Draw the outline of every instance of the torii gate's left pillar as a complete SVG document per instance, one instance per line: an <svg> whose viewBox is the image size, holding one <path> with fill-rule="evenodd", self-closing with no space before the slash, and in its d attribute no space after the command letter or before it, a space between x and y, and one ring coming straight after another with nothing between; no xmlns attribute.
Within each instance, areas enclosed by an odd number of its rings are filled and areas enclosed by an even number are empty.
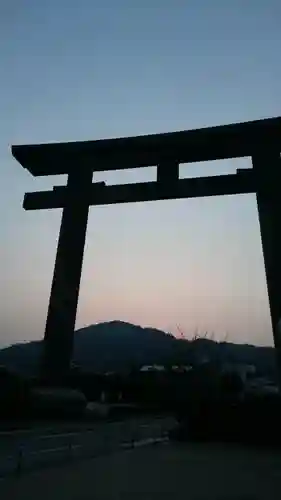
<svg viewBox="0 0 281 500"><path fill-rule="evenodd" d="M52 285L46 324L41 365L41 378L49 383L59 384L69 369L72 355L75 324L84 252L89 209L89 201L88 194L92 184L93 170L83 169L69 173L66 190L65 203L63 211L59 237Z"/></svg>

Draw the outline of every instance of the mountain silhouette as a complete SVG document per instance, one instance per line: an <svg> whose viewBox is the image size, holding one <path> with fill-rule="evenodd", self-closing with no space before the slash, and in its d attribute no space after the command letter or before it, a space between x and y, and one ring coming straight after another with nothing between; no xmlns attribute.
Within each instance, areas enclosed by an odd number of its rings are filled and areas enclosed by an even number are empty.
<svg viewBox="0 0 281 500"><path fill-rule="evenodd" d="M255 365L257 369L261 374L275 377L275 361L274 348L268 347L260 347L244 344L220 343L204 338L191 341L176 338L170 334L154 328L147 328L120 321L113 321L93 325L77 330L74 336L73 362L84 370L97 372L120 371L125 371L145 365L158 364L178 364L183 363L187 364L195 360L206 359L214 359L220 362L242 363ZM0 364L27 375L32 375L37 372L42 346L42 341L32 341L25 343L13 345L0 350Z"/></svg>

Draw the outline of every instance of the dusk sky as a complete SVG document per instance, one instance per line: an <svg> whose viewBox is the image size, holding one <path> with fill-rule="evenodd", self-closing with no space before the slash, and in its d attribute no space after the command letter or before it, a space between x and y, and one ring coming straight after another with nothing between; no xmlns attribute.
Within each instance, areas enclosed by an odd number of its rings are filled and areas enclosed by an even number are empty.
<svg viewBox="0 0 281 500"><path fill-rule="evenodd" d="M175 131L264 118L281 115L281 0L144 0L137 2L126 0L45 0L2 0L0 11L0 52L1 70L0 117L0 345L43 337L61 216L61 210L26 212L21 208L25 192L51 188L66 181L65 177L34 178L11 157L10 145L17 144L95 139ZM227 335L230 341L267 345L273 344L255 195L241 195L224 197L92 207L90 213L76 328L97 322L118 319L157 327L177 334L177 324L188 338L197 330L213 332L219 341ZM250 166L250 159L182 166L180 172L183 177L236 172L236 168ZM152 168L109 173L101 172L94 178L111 183L135 182L155 179L156 171Z"/></svg>

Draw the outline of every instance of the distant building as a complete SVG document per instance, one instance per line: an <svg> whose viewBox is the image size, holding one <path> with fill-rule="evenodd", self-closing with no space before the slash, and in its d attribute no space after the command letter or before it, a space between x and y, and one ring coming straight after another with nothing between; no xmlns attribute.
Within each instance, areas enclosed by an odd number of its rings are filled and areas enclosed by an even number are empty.
<svg viewBox="0 0 281 500"><path fill-rule="evenodd" d="M160 372L167 371L167 369L165 366L159 365L145 365L139 370L142 372L156 371ZM192 366L186 365L188 366L182 365L173 365L171 368L172 371L179 372L187 372L191 370L192 370Z"/></svg>
<svg viewBox="0 0 281 500"><path fill-rule="evenodd" d="M143 365L140 370L141 372L156 371L165 371L165 367L160 365Z"/></svg>

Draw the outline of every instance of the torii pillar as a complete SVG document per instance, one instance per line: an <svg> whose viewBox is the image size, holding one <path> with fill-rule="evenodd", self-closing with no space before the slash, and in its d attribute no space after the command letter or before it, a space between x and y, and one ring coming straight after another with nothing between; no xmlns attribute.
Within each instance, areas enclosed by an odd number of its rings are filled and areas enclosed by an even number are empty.
<svg viewBox="0 0 281 500"><path fill-rule="evenodd" d="M89 200L88 196L92 183L93 172L89 169L81 169L77 171L72 171L68 174L67 195L63 210L54 271L44 337L44 348L42 357L41 372L41 379L58 384L69 371L69 361L72 357L73 341L81 277L89 208Z"/></svg>
<svg viewBox="0 0 281 500"><path fill-rule="evenodd" d="M277 368L279 381L279 387L281 390L281 333L280 329L281 315L281 183L280 179L281 169L280 150L271 146L259 147L252 159L254 172L256 180L256 192L263 252L271 318L276 355Z"/></svg>

